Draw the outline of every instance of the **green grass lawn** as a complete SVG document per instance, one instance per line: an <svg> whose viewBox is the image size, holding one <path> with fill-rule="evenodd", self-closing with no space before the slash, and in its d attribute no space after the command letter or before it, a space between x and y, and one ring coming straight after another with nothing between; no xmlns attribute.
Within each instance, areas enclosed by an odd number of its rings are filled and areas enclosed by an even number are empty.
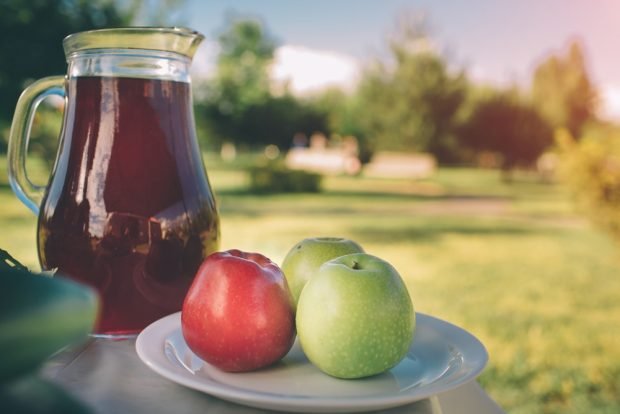
<svg viewBox="0 0 620 414"><path fill-rule="evenodd" d="M247 192L247 177L236 165L224 164L208 156L206 164L220 206L222 225L222 247L262 252L280 263L290 247L301 238L321 235L344 236L358 241L367 251L391 262L404 277L418 311L434 315L464 327L479 337L488 348L491 361L479 380L485 388L509 413L618 413L620 408L620 248L576 214L566 193L560 186L540 182L535 177L521 176L511 185L501 183L497 171L465 169L442 169L432 179L421 181L371 179L362 177L330 177L325 179L323 194L252 195ZM4 175L0 175L0 246L31 267L36 267L35 231L36 219L13 196ZM4 172L4 160L0 160L0 167Z"/></svg>

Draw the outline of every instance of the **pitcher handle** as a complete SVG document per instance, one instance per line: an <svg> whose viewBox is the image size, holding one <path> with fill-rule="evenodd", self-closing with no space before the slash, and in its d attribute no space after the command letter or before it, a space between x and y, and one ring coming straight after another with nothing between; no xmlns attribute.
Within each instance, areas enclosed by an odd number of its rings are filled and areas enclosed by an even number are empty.
<svg viewBox="0 0 620 414"><path fill-rule="evenodd" d="M7 154L8 168L8 177L12 189L19 199L23 203L37 215L46 187L36 185L30 181L26 169L26 157L30 138L30 134L35 113L38 106L45 98L51 95L57 95L65 97L65 76L52 76L38 80L26 88L18 99L10 131Z"/></svg>

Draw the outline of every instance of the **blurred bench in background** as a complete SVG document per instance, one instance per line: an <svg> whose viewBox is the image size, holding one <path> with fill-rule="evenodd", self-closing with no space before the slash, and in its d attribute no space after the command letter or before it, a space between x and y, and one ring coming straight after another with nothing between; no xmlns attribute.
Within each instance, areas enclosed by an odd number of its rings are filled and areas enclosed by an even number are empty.
<svg viewBox="0 0 620 414"><path fill-rule="evenodd" d="M435 159L432 155L420 153L416 154L393 152L378 152L372 158L371 162L365 165L363 169L363 174L370 177L391 178L409 178L418 179L427 178L433 175L438 167Z"/></svg>

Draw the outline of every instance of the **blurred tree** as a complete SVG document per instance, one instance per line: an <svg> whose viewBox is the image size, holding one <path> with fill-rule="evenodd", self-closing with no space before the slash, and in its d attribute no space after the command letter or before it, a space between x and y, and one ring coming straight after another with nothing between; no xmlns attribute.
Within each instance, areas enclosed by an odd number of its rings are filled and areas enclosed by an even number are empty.
<svg viewBox="0 0 620 414"><path fill-rule="evenodd" d="M220 52L215 77L204 86L204 100L197 102L196 113L205 120L198 122L208 131L210 144L229 141L237 145L252 147L267 144L275 144L283 148L289 147L296 131L310 133L316 130L326 130L325 116L309 105L296 99L286 91L281 95L275 97L271 91L269 67L272 62L276 42L259 20L235 17L229 18L225 31L219 36Z"/></svg>
<svg viewBox="0 0 620 414"><path fill-rule="evenodd" d="M196 103L197 121L202 145L215 151L225 142L230 142L240 147L248 149L256 149L272 143L282 149L290 148L294 136L298 133L302 133L308 136L315 132L328 133L328 129L326 115L315 107L287 93L280 96L268 95L259 101L249 103L234 114L223 112L219 102L210 100Z"/></svg>
<svg viewBox="0 0 620 414"><path fill-rule="evenodd" d="M137 26L182 26L186 23L182 12L185 0L116 0L116 4L125 4L127 16L131 16L131 24Z"/></svg>
<svg viewBox="0 0 620 414"><path fill-rule="evenodd" d="M247 106L265 99L269 96L269 79L268 66L272 61L277 42L265 29L263 24L259 20L241 19L229 21L228 29L219 36L220 53L218 61L217 74L214 84L223 113L241 113Z"/></svg>
<svg viewBox="0 0 620 414"><path fill-rule="evenodd" d="M578 42L572 42L569 47L566 55L551 55L538 66L534 72L532 88L532 99L542 115L547 119L554 128L566 127L574 137L580 137L584 126L587 122L594 119L597 102L597 92L588 74L582 48Z"/></svg>
<svg viewBox="0 0 620 414"><path fill-rule="evenodd" d="M100 28L130 26L138 15L143 25L164 25L170 23L169 15L181 6L183 0L1 0L0 5L0 26L4 30L0 40L0 139L0 152L7 150L5 141L18 97L25 87L34 80L51 75L66 73L66 63L62 45L63 38L72 33ZM42 105L35 118L31 138L31 149L49 163L54 161L62 113L61 109Z"/></svg>
<svg viewBox="0 0 620 414"><path fill-rule="evenodd" d="M511 171L518 166L530 166L553 141L553 134L550 126L533 107L521 102L514 96L507 94L498 94L478 104L468 121L461 127L459 136L463 143L477 151L484 150L493 152L501 155L501 166L504 173L504 178L509 179Z"/></svg>
<svg viewBox="0 0 620 414"><path fill-rule="evenodd" d="M591 221L605 231L620 244L620 127L616 125L605 125L599 124L586 130L583 139L576 141L567 129L561 129L556 132L556 140L560 149L560 175L568 185L578 205Z"/></svg>
<svg viewBox="0 0 620 414"><path fill-rule="evenodd" d="M258 145L274 144L281 148L287 148L291 146L294 135L300 131L308 135L317 130L326 132L326 123L324 115L308 105L289 94L281 96L270 96L259 104L248 106L241 121L237 126L240 142L252 147Z"/></svg>
<svg viewBox="0 0 620 414"><path fill-rule="evenodd" d="M465 96L466 81L463 73L451 74L443 58L435 51L431 41L427 36L425 26L412 19L406 19L400 22L400 28L390 44L392 62L377 62L366 70L359 87L359 98L363 107L361 119L368 135L372 137L378 149L414 151L426 151L432 153L442 162L454 161L457 157L457 148L458 142L454 133L456 114Z"/></svg>
<svg viewBox="0 0 620 414"><path fill-rule="evenodd" d="M199 134L203 141L205 136L209 137L209 144L219 145L226 140L238 144L243 141L242 127L243 119L249 107L264 103L269 97L269 88L268 67L273 58L276 42L264 29L262 22L252 19L245 19L229 15L224 31L218 37L220 49L215 76L200 86L204 89L201 94L205 98L195 103L199 128L209 132Z"/></svg>
<svg viewBox="0 0 620 414"><path fill-rule="evenodd" d="M5 124L10 123L18 96L28 83L45 76L64 73L67 69L62 46L62 39L69 34L84 30L104 27L128 25L132 17L130 11L120 9L114 2L106 0L3 0L0 4L0 25L2 32L0 39L0 122Z"/></svg>
<svg viewBox="0 0 620 414"><path fill-rule="evenodd" d="M359 147L359 151L358 155L362 164L370 161L374 148L374 143L371 143L362 122L363 113L362 112L363 108L357 94L348 94L337 88L330 88L311 98L311 104L315 107L317 111L324 114L327 124L327 128L332 134L336 134L342 136L354 136L358 141Z"/></svg>

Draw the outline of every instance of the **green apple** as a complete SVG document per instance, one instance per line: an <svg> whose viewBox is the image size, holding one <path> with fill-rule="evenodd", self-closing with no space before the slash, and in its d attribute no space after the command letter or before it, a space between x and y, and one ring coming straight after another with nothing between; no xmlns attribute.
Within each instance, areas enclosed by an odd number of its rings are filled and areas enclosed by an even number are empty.
<svg viewBox="0 0 620 414"><path fill-rule="evenodd" d="M343 256L324 263L319 270L308 282L302 292L298 304L296 318L297 333L302 347L309 360L325 373L338 378L360 378L385 372L400 362L405 356L410 346L415 330L415 314L412 302L404 282L394 267L384 260L365 253L357 253Z"/></svg>
<svg viewBox="0 0 620 414"><path fill-rule="evenodd" d="M327 261L347 254L364 252L361 246L355 242L344 238L330 237L318 237L314 238L307 238L296 244L288 253L284 259L281 268L285 275L290 290L297 304L301 292L308 280L316 274L320 266Z"/></svg>

